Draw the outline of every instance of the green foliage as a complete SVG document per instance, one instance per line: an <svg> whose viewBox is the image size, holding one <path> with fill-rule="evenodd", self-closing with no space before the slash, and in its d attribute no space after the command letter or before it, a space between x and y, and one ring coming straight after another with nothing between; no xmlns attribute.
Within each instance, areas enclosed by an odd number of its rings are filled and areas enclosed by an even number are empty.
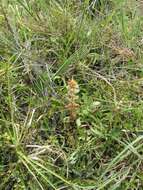
<svg viewBox="0 0 143 190"><path fill-rule="evenodd" d="M125 0L103 1L91 7L89 0L82 1L74 0L34 0L1 0L0 5L0 190L10 189L15 190L54 190L82 190L104 190L113 189L120 190L143 189L142 165L143 143L143 97L142 89L143 83L142 57L143 45L142 32L143 18L140 1ZM76 110L75 118L71 120L67 104L69 104L68 83L72 79L76 80L80 90L75 96L75 105L80 106Z"/></svg>

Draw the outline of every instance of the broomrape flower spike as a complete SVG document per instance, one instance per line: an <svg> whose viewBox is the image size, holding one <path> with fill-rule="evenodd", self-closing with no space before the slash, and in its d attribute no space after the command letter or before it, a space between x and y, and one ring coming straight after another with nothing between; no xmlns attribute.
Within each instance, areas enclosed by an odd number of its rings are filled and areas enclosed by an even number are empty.
<svg viewBox="0 0 143 190"><path fill-rule="evenodd" d="M79 86L77 82L73 79L72 79L68 81L68 90L69 94L70 92L74 94L77 94L79 91Z"/></svg>
<svg viewBox="0 0 143 190"><path fill-rule="evenodd" d="M72 78L72 79L68 81L67 90L67 98L68 104L65 106L66 108L69 112L70 121L74 121L76 118L76 114L78 107L79 109L79 104L76 103L76 101L77 101L79 97L78 98L77 94L79 91L79 86L77 82L77 81Z"/></svg>

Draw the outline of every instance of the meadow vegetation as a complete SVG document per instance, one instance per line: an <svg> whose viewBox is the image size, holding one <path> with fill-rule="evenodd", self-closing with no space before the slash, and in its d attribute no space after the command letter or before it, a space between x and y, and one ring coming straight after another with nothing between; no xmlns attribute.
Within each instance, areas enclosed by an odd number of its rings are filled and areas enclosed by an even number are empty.
<svg viewBox="0 0 143 190"><path fill-rule="evenodd" d="M0 7L0 190L116 190L143 190L143 184L143 71L143 24L142 1L128 0L104 0L94 6L89 6L89 0L10 0L0 0Z"/></svg>

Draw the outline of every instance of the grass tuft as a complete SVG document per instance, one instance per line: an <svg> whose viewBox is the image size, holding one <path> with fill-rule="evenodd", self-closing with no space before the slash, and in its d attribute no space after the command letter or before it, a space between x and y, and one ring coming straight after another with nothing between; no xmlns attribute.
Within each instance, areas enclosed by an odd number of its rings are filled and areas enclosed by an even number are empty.
<svg viewBox="0 0 143 190"><path fill-rule="evenodd" d="M143 113L143 95L142 91L143 83L142 57L143 47L143 16L142 12L143 8L142 1L112 0L107 1L103 0L94 1L84 0L48 0L10 0L1 0L0 5L0 190L77 190L111 190L138 190L143 189L143 180L142 173L143 161L142 157L143 151Z"/></svg>

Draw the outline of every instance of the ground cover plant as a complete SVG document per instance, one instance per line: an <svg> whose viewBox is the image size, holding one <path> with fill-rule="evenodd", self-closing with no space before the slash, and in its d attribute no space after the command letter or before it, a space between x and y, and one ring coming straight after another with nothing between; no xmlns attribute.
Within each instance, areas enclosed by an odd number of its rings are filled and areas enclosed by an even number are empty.
<svg viewBox="0 0 143 190"><path fill-rule="evenodd" d="M77 0L0 0L0 7L0 190L7 190L112 190L139 190L143 189L143 105L143 5L141 0L103 0L99 1Z"/></svg>

